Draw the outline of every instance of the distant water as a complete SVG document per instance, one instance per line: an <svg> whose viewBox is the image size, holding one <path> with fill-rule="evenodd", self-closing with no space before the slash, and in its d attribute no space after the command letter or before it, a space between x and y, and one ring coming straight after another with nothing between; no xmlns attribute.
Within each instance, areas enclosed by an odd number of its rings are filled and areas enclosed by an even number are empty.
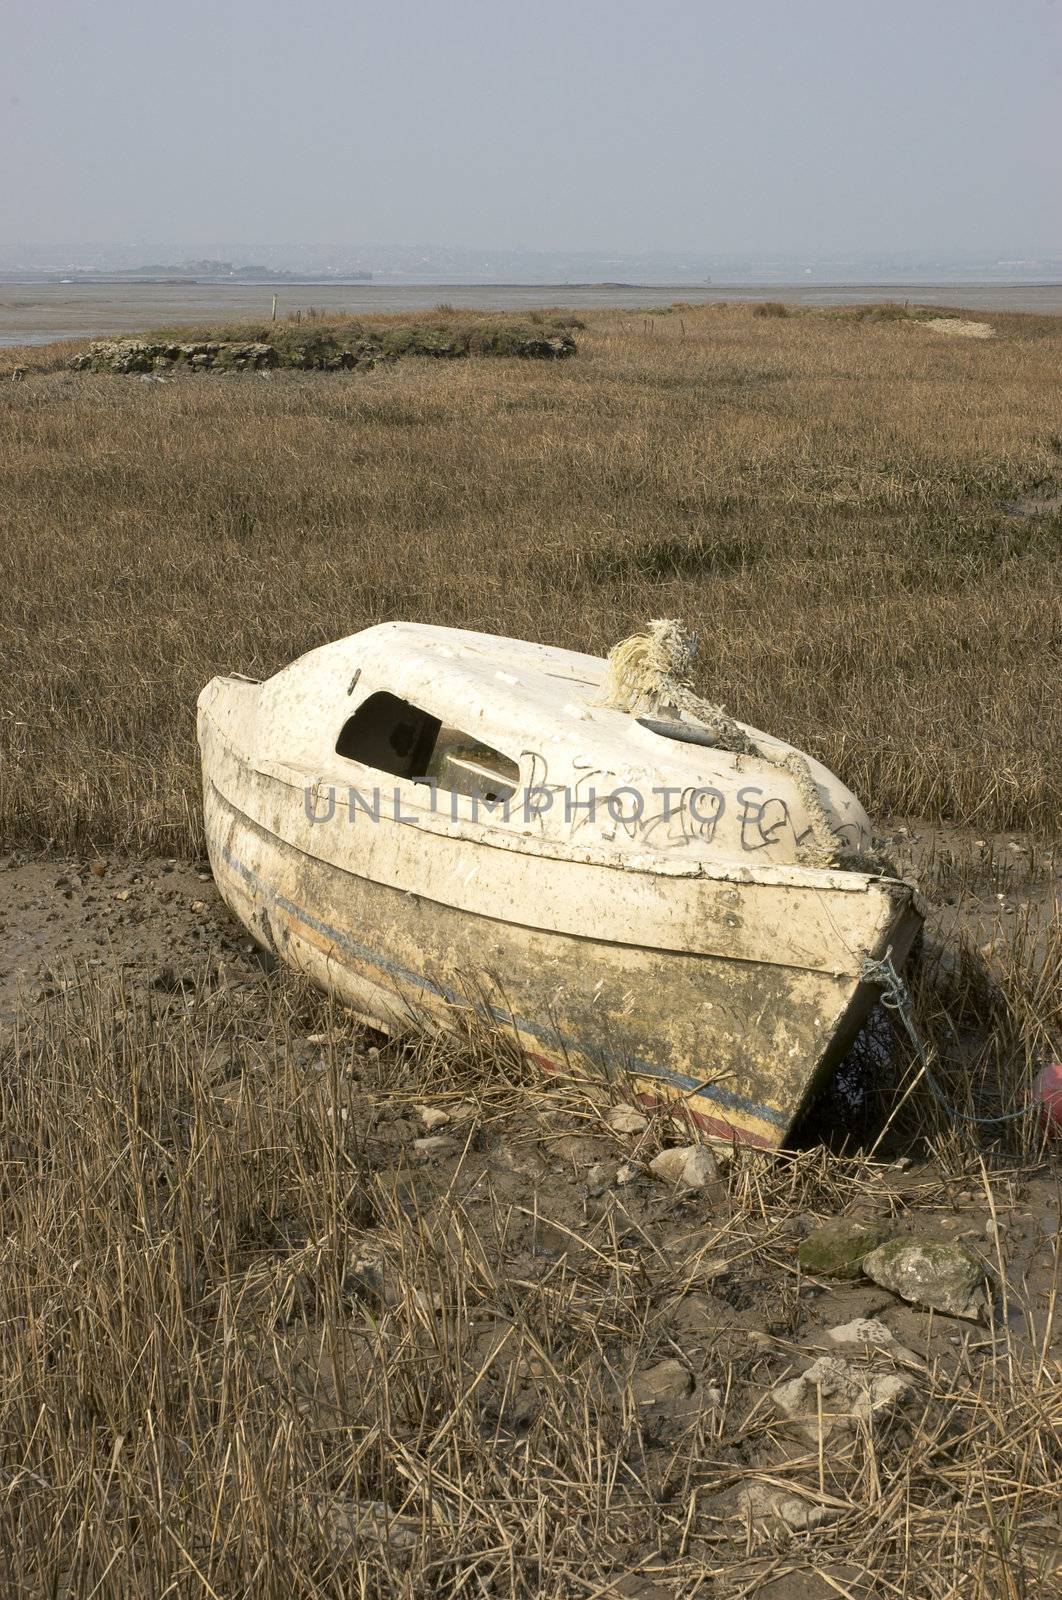
<svg viewBox="0 0 1062 1600"><path fill-rule="evenodd" d="M349 285L294 284L0 283L0 346L110 335L197 322L269 320L273 293L277 293L279 317L313 306L339 315L425 310L444 303L462 309L517 312L552 307L568 309L657 308L679 301L692 302L777 300L812 306L890 301L942 305L987 313L1017 311L1062 315L1062 284L882 284L658 285L389 285L381 283Z"/></svg>

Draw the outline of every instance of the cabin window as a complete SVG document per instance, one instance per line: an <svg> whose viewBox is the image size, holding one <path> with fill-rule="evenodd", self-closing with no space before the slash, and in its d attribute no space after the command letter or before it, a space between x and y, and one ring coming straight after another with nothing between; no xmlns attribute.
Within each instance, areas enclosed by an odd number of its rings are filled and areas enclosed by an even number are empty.
<svg viewBox="0 0 1062 1600"><path fill-rule="evenodd" d="M519 767L514 761L472 736L445 724L428 712L384 691L370 695L343 726L335 747L339 755L405 780L434 782L438 788L495 804L513 796L519 783Z"/></svg>
<svg viewBox="0 0 1062 1600"><path fill-rule="evenodd" d="M403 779L421 776L425 773L441 727L441 722L420 709L386 692L378 692L369 696L343 726L335 747L337 754Z"/></svg>
<svg viewBox="0 0 1062 1600"><path fill-rule="evenodd" d="M434 781L439 789L467 796L493 804L505 801L514 794L519 783L519 768L515 762L478 740L452 727L444 725L439 731L425 777Z"/></svg>

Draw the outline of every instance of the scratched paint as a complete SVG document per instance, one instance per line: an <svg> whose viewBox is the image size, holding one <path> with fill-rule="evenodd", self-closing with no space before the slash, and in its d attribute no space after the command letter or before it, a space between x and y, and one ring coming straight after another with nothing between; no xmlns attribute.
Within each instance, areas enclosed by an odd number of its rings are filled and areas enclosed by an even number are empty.
<svg viewBox="0 0 1062 1600"><path fill-rule="evenodd" d="M715 1136L777 1146L874 998L859 979L862 956L905 952L922 920L911 886L878 876L800 867L795 854L807 825L799 795L776 763L657 736L596 703L603 662L538 646L410 625L387 625L313 652L263 685L219 678L199 698L207 841L219 888L257 938L378 1025L402 1028L415 1017L448 1027L470 1006L513 1031L525 1049L546 1061L624 1078L636 1094L680 1099ZM334 750L352 708L380 690L517 763L522 785L549 805L475 807L468 796L433 792ZM853 841L870 831L861 806L824 768L813 769L817 788ZM596 789L614 801L595 813L585 803ZM756 733L776 753L789 748Z"/></svg>

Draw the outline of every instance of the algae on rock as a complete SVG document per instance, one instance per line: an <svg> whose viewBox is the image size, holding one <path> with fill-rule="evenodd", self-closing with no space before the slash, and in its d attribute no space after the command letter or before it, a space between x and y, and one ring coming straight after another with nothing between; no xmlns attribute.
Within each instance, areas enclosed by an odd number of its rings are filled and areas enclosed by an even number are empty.
<svg viewBox="0 0 1062 1600"><path fill-rule="evenodd" d="M848 1218L837 1218L818 1226L801 1241L798 1251L798 1260L803 1271L814 1275L853 1280L861 1276L864 1258L887 1238L890 1228L882 1222Z"/></svg>

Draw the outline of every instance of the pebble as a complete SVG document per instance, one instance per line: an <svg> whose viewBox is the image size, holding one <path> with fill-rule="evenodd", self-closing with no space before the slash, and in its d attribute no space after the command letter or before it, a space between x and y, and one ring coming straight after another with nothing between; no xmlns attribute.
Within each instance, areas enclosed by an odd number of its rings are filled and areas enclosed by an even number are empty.
<svg viewBox="0 0 1062 1600"><path fill-rule="evenodd" d="M368 1539L384 1544L394 1553L409 1555L419 1542L422 1531L420 1520L395 1513L383 1502L338 1498L314 1503L307 1507L318 1530L332 1548L348 1556Z"/></svg>
<svg viewBox="0 0 1062 1600"><path fill-rule="evenodd" d="M694 1386L694 1380L690 1370L675 1358L668 1358L635 1374L631 1381L631 1388L636 1403L640 1406L653 1405L680 1398L690 1393Z"/></svg>
<svg viewBox="0 0 1062 1600"><path fill-rule="evenodd" d="M423 1126L427 1129L429 1133L438 1128L449 1124L451 1120L450 1113L444 1109L427 1105L416 1105L414 1108Z"/></svg>
<svg viewBox="0 0 1062 1600"><path fill-rule="evenodd" d="M701 1144L663 1150L649 1164L649 1170L660 1180L688 1190L701 1190L711 1181L718 1177L718 1168L714 1157L709 1149Z"/></svg>
<svg viewBox="0 0 1062 1600"><path fill-rule="evenodd" d="M806 1531L840 1515L839 1510L809 1502L797 1496L787 1495L784 1490L765 1484L755 1482L740 1491L737 1502L739 1514L743 1521L750 1519L755 1523L768 1524L778 1521L792 1531Z"/></svg>
<svg viewBox="0 0 1062 1600"><path fill-rule="evenodd" d="M431 1135L414 1139L413 1150L418 1160L427 1161L448 1157L459 1153L462 1148L461 1143L452 1137L441 1135Z"/></svg>
<svg viewBox="0 0 1062 1600"><path fill-rule="evenodd" d="M817 1276L826 1276L845 1280L856 1280L862 1275L864 1259L870 1251L882 1243L887 1231L884 1224L871 1220L841 1217L832 1219L813 1229L798 1246L798 1259L802 1270Z"/></svg>
<svg viewBox="0 0 1062 1600"><path fill-rule="evenodd" d="M648 1118L634 1107L626 1104L620 1104L611 1108L605 1120L607 1125L612 1131L624 1134L639 1134L645 1131L649 1125Z"/></svg>
<svg viewBox="0 0 1062 1600"><path fill-rule="evenodd" d="M599 1162L593 1164L588 1171L586 1177L586 1186L589 1197L595 1198L605 1192L612 1179L612 1170L607 1164Z"/></svg>

